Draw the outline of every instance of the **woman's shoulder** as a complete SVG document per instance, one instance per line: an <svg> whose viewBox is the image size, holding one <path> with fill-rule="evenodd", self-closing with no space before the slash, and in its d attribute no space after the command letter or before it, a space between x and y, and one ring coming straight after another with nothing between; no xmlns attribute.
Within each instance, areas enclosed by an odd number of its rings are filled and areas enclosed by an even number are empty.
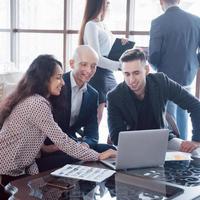
<svg viewBox="0 0 200 200"><path fill-rule="evenodd" d="M48 104L50 107L50 104L48 100L42 96L38 94L33 94L35 95L32 95L28 97L24 100L24 104L27 104L32 106L37 105L44 104Z"/></svg>
<svg viewBox="0 0 200 200"><path fill-rule="evenodd" d="M85 27L89 28L89 27L93 28L91 27L97 27L98 23L98 22L93 21L95 20L91 20L87 22L85 26Z"/></svg>

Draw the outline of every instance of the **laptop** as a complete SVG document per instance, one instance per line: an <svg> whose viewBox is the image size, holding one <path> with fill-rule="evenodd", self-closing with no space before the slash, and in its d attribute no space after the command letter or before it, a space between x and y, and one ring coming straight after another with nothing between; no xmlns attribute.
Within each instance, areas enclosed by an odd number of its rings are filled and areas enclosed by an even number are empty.
<svg viewBox="0 0 200 200"><path fill-rule="evenodd" d="M116 158L114 159L110 159L102 160L101 162L106 165L116 170L121 169L140 168L151 167L161 166L164 164L165 160L166 151L167 151L169 131L168 129L156 129L152 130L148 130L130 131L119 132L118 149L118 153Z"/></svg>
<svg viewBox="0 0 200 200"><path fill-rule="evenodd" d="M123 53L127 50L133 48L134 44L136 43L132 41L129 41L125 44L123 45L120 38L116 38L114 43L109 53L108 58L115 61L119 61L120 58Z"/></svg>

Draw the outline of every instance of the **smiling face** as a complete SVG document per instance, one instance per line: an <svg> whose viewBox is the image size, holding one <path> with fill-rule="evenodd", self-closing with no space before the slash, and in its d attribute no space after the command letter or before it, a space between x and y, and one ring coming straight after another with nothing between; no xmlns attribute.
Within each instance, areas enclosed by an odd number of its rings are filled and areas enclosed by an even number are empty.
<svg viewBox="0 0 200 200"><path fill-rule="evenodd" d="M149 67L142 62L140 62L142 61L138 59L136 60L125 62L122 65L122 70L124 77L124 79L129 88L134 92L137 97L141 99L142 98L144 97L146 82L146 75L147 75L149 71Z"/></svg>
<svg viewBox="0 0 200 200"><path fill-rule="evenodd" d="M74 59L71 59L70 62L70 66L71 66L74 78L78 86L81 87L91 79L95 73L98 60L97 54L92 50L88 47L81 46L77 51L77 54Z"/></svg>
<svg viewBox="0 0 200 200"><path fill-rule="evenodd" d="M59 65L56 65L54 73L51 77L49 83L48 88L50 96L51 95L57 96L60 95L61 89L64 84L64 81L62 77L63 75L63 71Z"/></svg>
<svg viewBox="0 0 200 200"><path fill-rule="evenodd" d="M96 18L97 21L103 21L108 14L109 16L110 8L110 1L108 0L101 0L101 8L99 13L97 17Z"/></svg>

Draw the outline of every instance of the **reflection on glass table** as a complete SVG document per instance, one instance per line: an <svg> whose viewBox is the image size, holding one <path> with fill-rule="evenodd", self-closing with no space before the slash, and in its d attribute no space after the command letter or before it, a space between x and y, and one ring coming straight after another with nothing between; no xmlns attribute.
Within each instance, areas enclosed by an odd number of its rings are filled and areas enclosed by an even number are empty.
<svg viewBox="0 0 200 200"><path fill-rule="evenodd" d="M117 173L106 180L100 183L79 180L66 178L59 178L53 177L49 175L41 178L39 178L29 181L28 185L30 189L29 195L38 199L46 199L50 200L57 199L62 200L66 199L81 200L121 200L125 199L138 200L161 200L170 199L184 192L182 189L172 186L167 185L163 183L157 182L150 180L143 179L139 177L130 176L125 174ZM47 184L52 183L54 184Z"/></svg>
<svg viewBox="0 0 200 200"><path fill-rule="evenodd" d="M165 164L163 168L151 168L131 170L127 170L125 173L132 175L143 176L154 179L155 180L164 181L184 186L189 187L199 186L200 184L200 161L194 160L189 160L185 161L169 161L165 162Z"/></svg>

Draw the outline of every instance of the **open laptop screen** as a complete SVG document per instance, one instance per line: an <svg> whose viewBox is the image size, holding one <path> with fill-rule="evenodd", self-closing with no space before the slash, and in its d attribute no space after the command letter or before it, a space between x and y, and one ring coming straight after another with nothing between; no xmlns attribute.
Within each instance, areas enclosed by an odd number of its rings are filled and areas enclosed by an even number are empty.
<svg viewBox="0 0 200 200"><path fill-rule="evenodd" d="M110 159L102 161L105 164L109 166L114 169L121 169L136 168L147 167L160 166L164 164L166 151L167 151L168 140L169 130L167 129L156 129L152 130L129 131L120 132L119 137L118 148L118 152L115 165L113 159Z"/></svg>

